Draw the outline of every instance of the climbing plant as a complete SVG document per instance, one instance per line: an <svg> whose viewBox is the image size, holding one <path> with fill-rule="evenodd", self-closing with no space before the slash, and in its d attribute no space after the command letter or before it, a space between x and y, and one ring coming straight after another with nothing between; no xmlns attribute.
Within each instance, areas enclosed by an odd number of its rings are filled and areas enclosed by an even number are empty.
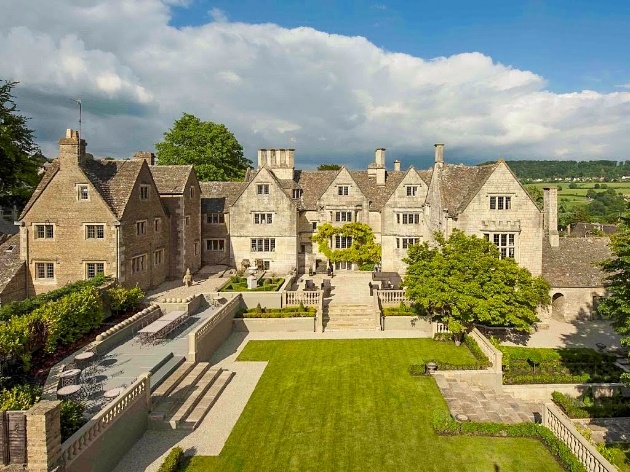
<svg viewBox="0 0 630 472"><path fill-rule="evenodd" d="M342 227L336 227L328 223L319 226L317 233L311 239L318 244L319 252L323 254L332 262L350 262L359 264L372 263L378 263L381 258L381 246L375 242L375 238L370 226L366 224L357 222L344 224ZM330 245L336 236L352 237L352 241L350 247L343 249L332 249Z"/></svg>

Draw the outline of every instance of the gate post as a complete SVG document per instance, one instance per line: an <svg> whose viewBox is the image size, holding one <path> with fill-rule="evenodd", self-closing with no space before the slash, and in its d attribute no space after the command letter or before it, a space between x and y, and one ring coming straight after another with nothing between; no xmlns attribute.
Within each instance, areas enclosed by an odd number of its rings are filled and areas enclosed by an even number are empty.
<svg viewBox="0 0 630 472"><path fill-rule="evenodd" d="M28 468L29 472L48 472L56 467L60 464L61 450L60 407L60 401L42 400L27 411L27 454Z"/></svg>

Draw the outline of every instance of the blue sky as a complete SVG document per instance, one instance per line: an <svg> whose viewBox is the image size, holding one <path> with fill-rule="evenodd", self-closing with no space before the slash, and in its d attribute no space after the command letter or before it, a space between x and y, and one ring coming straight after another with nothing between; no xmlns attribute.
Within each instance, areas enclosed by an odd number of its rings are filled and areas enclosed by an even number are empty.
<svg viewBox="0 0 630 472"><path fill-rule="evenodd" d="M288 28L307 26L326 32L352 36L363 36L378 46L393 52L402 52L425 58L448 56L464 52L481 52L504 64L541 74L547 79L549 91L564 92L587 89L603 92L618 90L617 86L630 82L630 0L534 0L530 1L492 0L477 1L463 0L373 2L369 1L258 1L254 0L238 1L221 0L212 2L193 0L188 7L174 8L171 24L178 27L207 23L213 8L221 10L230 21L249 23L275 23Z"/></svg>
<svg viewBox="0 0 630 472"><path fill-rule="evenodd" d="M0 24L0 80L20 81L15 90L18 106L26 116L45 155L56 156L59 139L69 127L77 128L77 97L83 104L83 136L94 156L130 157L136 150L151 150L183 112L226 125L244 147L246 156L255 161L257 148L296 148L296 163L305 169L323 162L336 162L363 169L374 157L374 148L387 147L387 163L400 159L404 166L426 167L431 163L434 142L445 142L445 161L473 163L499 159L630 159L630 0L600 1L386 1L122 0L4 0Z"/></svg>

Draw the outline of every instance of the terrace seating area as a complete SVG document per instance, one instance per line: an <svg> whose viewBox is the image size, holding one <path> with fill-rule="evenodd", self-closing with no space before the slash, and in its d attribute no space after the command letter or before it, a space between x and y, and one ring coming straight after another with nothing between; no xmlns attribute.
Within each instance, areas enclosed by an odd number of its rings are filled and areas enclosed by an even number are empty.
<svg viewBox="0 0 630 472"><path fill-rule="evenodd" d="M185 311L174 311L162 316L147 326L138 331L138 339L141 344L155 343L162 340L189 319L189 314Z"/></svg>

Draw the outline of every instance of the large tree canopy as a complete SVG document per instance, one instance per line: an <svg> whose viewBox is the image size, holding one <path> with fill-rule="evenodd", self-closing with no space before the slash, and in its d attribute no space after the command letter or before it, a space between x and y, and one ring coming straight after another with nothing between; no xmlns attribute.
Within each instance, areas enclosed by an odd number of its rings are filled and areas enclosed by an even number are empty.
<svg viewBox="0 0 630 472"><path fill-rule="evenodd" d="M318 243L318 250L322 253L332 262L338 262L345 261L359 264L360 265L367 263L376 263L380 261L381 255L381 246L375 242L375 237L369 225L358 222L344 224L342 227L335 227L329 223L320 225L317 232L312 238L313 241ZM344 239L345 242L350 242L349 248L331 249L330 244L337 236L351 239Z"/></svg>
<svg viewBox="0 0 630 472"><path fill-rule="evenodd" d="M12 96L12 90L17 82L4 82L0 87L0 204L24 204L39 181L38 169L45 160L39 153L39 149L33 141L33 132L27 126L28 118L20 115Z"/></svg>
<svg viewBox="0 0 630 472"><path fill-rule="evenodd" d="M409 265L403 283L408 297L431 315L442 319L447 322L456 321L469 328L474 322L490 326L510 326L526 332L537 319L537 308L549 304L549 284L540 276L534 278L527 269L521 267L511 258L500 259L500 253L496 246L487 240L455 230L447 240L440 232L435 234L437 247L430 247L427 243L410 246L405 263Z"/></svg>
<svg viewBox="0 0 630 472"><path fill-rule="evenodd" d="M598 313L612 320L613 328L623 337L622 342L625 346L630 346L630 220L623 217L619 232L611 236L610 241L612 252L612 257L601 263L601 267L607 274L605 285L610 295L606 298L602 299L597 308Z"/></svg>
<svg viewBox="0 0 630 472"><path fill-rule="evenodd" d="M218 181L241 180L244 176L246 169L253 163L243 155L243 149L232 133L224 125L202 120L193 115L184 113L182 117L174 123L174 127L164 134L164 141L156 144L158 165L173 165L192 164L199 180L206 181L214 180Z"/></svg>
<svg viewBox="0 0 630 472"><path fill-rule="evenodd" d="M317 168L318 171L335 170L340 170L341 168L341 166L337 164L326 163L324 164L320 164Z"/></svg>

